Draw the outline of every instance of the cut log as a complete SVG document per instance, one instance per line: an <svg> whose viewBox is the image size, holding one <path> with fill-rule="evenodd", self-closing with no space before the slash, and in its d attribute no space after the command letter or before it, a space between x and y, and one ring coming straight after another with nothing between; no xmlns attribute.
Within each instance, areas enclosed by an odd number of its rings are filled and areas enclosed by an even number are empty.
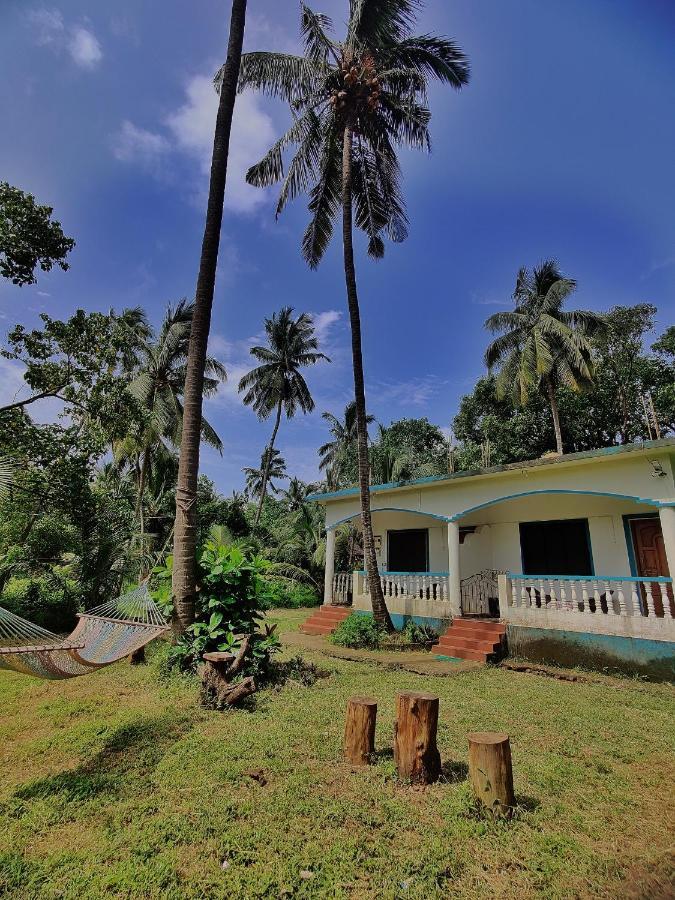
<svg viewBox="0 0 675 900"><path fill-rule="evenodd" d="M496 814L511 816L515 803L510 745L509 736L503 733L480 732L468 734L469 748L469 775L476 796L482 805Z"/></svg>
<svg viewBox="0 0 675 900"><path fill-rule="evenodd" d="M437 780L441 770L440 754L437 748L437 731L439 707L439 698L426 693L402 692L397 694L397 716L394 728L394 757L399 777L420 784L428 784Z"/></svg>
<svg viewBox="0 0 675 900"><path fill-rule="evenodd" d="M235 705L247 696L255 692L257 688L253 677L247 677L236 683L232 682L243 666L246 655L250 647L250 636L245 638L236 656L232 654L223 652L210 652L203 654L203 665L198 669L202 684L202 698L206 705L218 708Z"/></svg>
<svg viewBox="0 0 675 900"><path fill-rule="evenodd" d="M348 700L344 738L344 758L354 766L365 766L372 762L375 746L375 733L377 710L377 700L366 697L353 697Z"/></svg>

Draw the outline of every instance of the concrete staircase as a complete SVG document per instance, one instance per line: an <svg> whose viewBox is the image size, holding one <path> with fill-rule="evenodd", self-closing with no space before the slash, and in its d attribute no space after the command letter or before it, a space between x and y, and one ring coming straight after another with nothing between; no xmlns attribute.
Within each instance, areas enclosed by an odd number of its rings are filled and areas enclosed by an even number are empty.
<svg viewBox="0 0 675 900"><path fill-rule="evenodd" d="M506 626L498 621L481 619L463 618L458 617L454 619L451 626L441 637L433 649L437 656L441 656L486 662L488 659L499 655L506 631Z"/></svg>
<svg viewBox="0 0 675 900"><path fill-rule="evenodd" d="M327 635L332 633L342 621L348 617L352 612L351 607L331 606L321 605L303 624L300 628L300 631L306 634L319 635Z"/></svg>

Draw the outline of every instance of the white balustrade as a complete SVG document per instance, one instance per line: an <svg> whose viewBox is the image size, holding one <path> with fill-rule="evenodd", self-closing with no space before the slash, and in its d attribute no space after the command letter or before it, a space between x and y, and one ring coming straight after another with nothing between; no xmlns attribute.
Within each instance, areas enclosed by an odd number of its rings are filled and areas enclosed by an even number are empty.
<svg viewBox="0 0 675 900"><path fill-rule="evenodd" d="M352 588L352 573L335 573L333 580L333 587L332 600L333 604L347 605L350 601L350 596Z"/></svg>
<svg viewBox="0 0 675 900"><path fill-rule="evenodd" d="M639 616L657 618L675 619L675 603L672 578L659 578L607 576L598 577L582 576L551 576L511 574L506 596L511 607L529 609L534 619L538 609L552 609L563 613L599 616Z"/></svg>
<svg viewBox="0 0 675 900"><path fill-rule="evenodd" d="M385 598L394 597L418 598L423 600L436 601L449 601L449 576L445 573L396 573L382 572L380 576L383 592ZM369 594L370 590L367 577L364 572L364 593Z"/></svg>

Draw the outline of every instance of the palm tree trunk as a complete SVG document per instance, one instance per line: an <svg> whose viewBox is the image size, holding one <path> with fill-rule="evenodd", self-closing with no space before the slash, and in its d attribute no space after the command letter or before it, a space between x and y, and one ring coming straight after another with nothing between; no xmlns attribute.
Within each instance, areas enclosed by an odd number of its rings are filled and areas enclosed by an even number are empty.
<svg viewBox="0 0 675 900"><path fill-rule="evenodd" d="M282 409L282 401L280 400L277 407L277 412L273 431L269 445L265 453L265 464L263 470L263 476L261 488L261 494L255 520L254 527L257 528L260 520L266 494L273 449L280 424Z"/></svg>
<svg viewBox="0 0 675 900"><path fill-rule="evenodd" d="M222 221L230 138L241 59L246 17L247 0L233 0L227 58L225 65L215 130L207 211L189 346L184 393L184 414L176 495L176 512L174 532L174 566L172 583L176 616L176 628L180 633L193 622L196 585L197 497L202 414L204 372L210 326Z"/></svg>
<svg viewBox="0 0 675 900"><path fill-rule="evenodd" d="M547 392L553 419L556 442L557 453L563 455L563 445L558 404L554 386L548 375L545 380Z"/></svg>
<svg viewBox="0 0 675 900"><path fill-rule="evenodd" d="M343 151L343 241L345 277L351 329L357 432L357 449L362 526L364 545L364 559L369 585L374 619L390 633L395 630L385 602L379 575L374 543L370 505L368 442L366 407L361 338L361 327L353 248L352 173L352 129L348 126L344 130Z"/></svg>
<svg viewBox="0 0 675 900"><path fill-rule="evenodd" d="M150 447L146 446L143 455L139 473L139 477L137 489L137 496L135 512L135 518L139 523L141 539L141 548L142 548L144 537L144 523L143 502L147 472L149 461Z"/></svg>

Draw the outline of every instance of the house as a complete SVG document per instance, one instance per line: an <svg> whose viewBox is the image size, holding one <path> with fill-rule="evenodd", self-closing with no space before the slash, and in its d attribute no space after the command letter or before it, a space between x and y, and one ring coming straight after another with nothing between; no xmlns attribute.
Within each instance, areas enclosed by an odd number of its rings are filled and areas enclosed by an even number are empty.
<svg viewBox="0 0 675 900"><path fill-rule="evenodd" d="M377 557L387 605L397 628L410 618L444 628L453 623L437 649L445 655L484 659L499 648L504 633L509 653L534 660L612 668L672 679L675 661L675 606L671 574L675 574L675 439L671 438L397 483L372 486L371 503ZM355 610L367 612L372 609L365 572L334 572L335 531L341 524L361 519L358 488L313 495L326 508L327 542L323 614L329 622L334 605L349 603Z"/></svg>

